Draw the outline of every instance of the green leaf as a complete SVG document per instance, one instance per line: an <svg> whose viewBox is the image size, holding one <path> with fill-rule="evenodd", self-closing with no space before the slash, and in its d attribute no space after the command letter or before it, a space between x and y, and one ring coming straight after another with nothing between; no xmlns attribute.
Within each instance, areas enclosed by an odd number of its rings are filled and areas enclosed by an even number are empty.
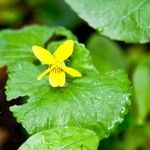
<svg viewBox="0 0 150 150"><path fill-rule="evenodd" d="M150 59L148 60L147 58L147 62L145 59L145 62L141 63L142 64L138 66L135 71L133 75L133 83L135 96L137 105L138 113L138 121L139 123L143 123L144 119L146 119L146 117L150 111L150 101L149 103L150 97L150 92L149 94L150 90Z"/></svg>
<svg viewBox="0 0 150 150"><path fill-rule="evenodd" d="M26 96L28 102L19 106L12 106L10 109L15 117L16 117L18 122L20 122L29 134L33 134L37 132L58 127L74 126L83 128L87 128L95 131L99 137L101 139L109 135L109 134L116 125L123 120L124 115L130 102L129 98L130 92L129 82L126 74L122 71L111 72L103 75L100 75L96 69L92 65L90 60L89 53L82 44L76 43L75 44L74 50L73 54L66 64L78 70L82 73L83 77L79 78L67 78L67 82L66 87L62 88L53 88L49 85L47 77L40 81L36 80L37 76L46 69L46 68L41 65L37 67L29 62L20 63L15 66L15 68L11 68L7 84L6 91L8 100L16 98L20 96ZM50 48L55 47L61 43L56 43Z"/></svg>
<svg viewBox="0 0 150 150"><path fill-rule="evenodd" d="M101 0L94 0L90 1L84 0L65 0L79 16L89 23L89 25L96 29L103 35L108 37L112 39L120 40L128 42L142 43L149 42L150 40L150 28L149 24L150 20L150 1L146 0L126 0L122 1L120 0L111 1Z"/></svg>
<svg viewBox="0 0 150 150"><path fill-rule="evenodd" d="M28 26L23 28L19 30L4 30L0 32L0 67L6 65L10 66L18 62L25 61L33 62L35 59L35 58L31 50L33 45L44 46L47 41L51 38L53 38L56 36L63 36L67 38L75 39L71 32L62 27L52 27L50 28L45 26L31 25L33 26Z"/></svg>
<svg viewBox="0 0 150 150"><path fill-rule="evenodd" d="M125 68L124 67L123 56L121 52L122 51L120 47L114 42L108 39L103 37L98 34L93 34L89 39L87 45L87 46L90 51L90 53L92 57L93 63L100 72L105 72L121 69Z"/></svg>
<svg viewBox="0 0 150 150"><path fill-rule="evenodd" d="M93 131L85 129L80 128L76 128L72 127L73 128L58 128L50 130L47 130L36 134L30 137L19 149L20 150L71 150L97 150L98 145L99 141L98 137L96 135Z"/></svg>

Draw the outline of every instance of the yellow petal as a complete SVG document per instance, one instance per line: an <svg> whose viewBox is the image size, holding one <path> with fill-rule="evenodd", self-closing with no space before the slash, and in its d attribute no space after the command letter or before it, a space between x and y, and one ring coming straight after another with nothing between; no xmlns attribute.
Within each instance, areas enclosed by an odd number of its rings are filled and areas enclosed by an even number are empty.
<svg viewBox="0 0 150 150"><path fill-rule="evenodd" d="M58 62L61 62L65 60L70 56L72 55L74 43L72 40L67 40L57 48L54 54L55 57Z"/></svg>
<svg viewBox="0 0 150 150"><path fill-rule="evenodd" d="M74 77L81 77L82 75L80 72L75 69L74 69L70 67L64 67L66 66L62 67L63 70L70 75Z"/></svg>
<svg viewBox="0 0 150 150"><path fill-rule="evenodd" d="M37 46L32 46L32 50L33 50L35 56L44 64L52 64L56 61L55 60L52 54L47 50L41 47Z"/></svg>
<svg viewBox="0 0 150 150"><path fill-rule="evenodd" d="M37 77L37 80L40 80L53 69L51 68L53 67L49 68L42 73Z"/></svg>
<svg viewBox="0 0 150 150"><path fill-rule="evenodd" d="M49 82L52 87L64 87L66 80L65 72L63 71L57 72L53 70L52 70L49 75Z"/></svg>

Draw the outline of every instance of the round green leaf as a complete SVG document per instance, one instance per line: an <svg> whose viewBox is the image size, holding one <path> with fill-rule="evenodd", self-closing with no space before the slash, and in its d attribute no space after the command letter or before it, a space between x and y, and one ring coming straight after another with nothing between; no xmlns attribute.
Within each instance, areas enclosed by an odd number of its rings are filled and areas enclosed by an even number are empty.
<svg viewBox="0 0 150 150"><path fill-rule="evenodd" d="M126 107L128 106L130 102L129 98L130 92L129 82L126 74L122 71L111 72L103 75L100 75L98 71L94 67L91 63L88 50L81 44L75 42L74 52L70 59L66 62L67 66L73 67L81 72L83 76L80 78L70 78L68 75L66 86L63 88L54 88L49 85L47 77L46 77L40 81L36 79L39 74L47 68L40 66L36 66L28 62L20 63L10 70L9 78L7 84L7 92L6 90L8 100L16 98L20 96L27 96L27 103L19 106L13 106L9 109L13 112L13 114L22 125L26 129L29 134L33 134L37 132L58 127L74 126L83 128L87 128L95 131L99 137L101 139L109 135L110 131L115 127L117 123L121 122L126 111Z"/></svg>
<svg viewBox="0 0 150 150"><path fill-rule="evenodd" d="M93 131L87 129L77 128L71 127L73 128L58 128L50 130L47 130L36 134L30 137L19 149L20 150L97 150L98 145L99 141L98 137L96 135Z"/></svg>
<svg viewBox="0 0 150 150"><path fill-rule="evenodd" d="M74 11L78 13L79 16L89 23L89 25L96 29L103 35L108 37L112 39L120 40L128 42L141 43L149 42L150 40L150 24L149 26L150 18L150 1L148 0L110 0L90 0L92 1L84 0L65 0L73 9Z"/></svg>

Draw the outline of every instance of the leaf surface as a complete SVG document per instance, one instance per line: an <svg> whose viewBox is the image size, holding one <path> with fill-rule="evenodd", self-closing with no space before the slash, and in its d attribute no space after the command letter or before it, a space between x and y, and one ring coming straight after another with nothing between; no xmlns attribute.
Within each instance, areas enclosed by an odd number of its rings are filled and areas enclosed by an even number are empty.
<svg viewBox="0 0 150 150"><path fill-rule="evenodd" d="M43 131L36 134L30 137L19 149L20 150L71 150L97 150L99 140L97 136L93 131L85 129L80 128L76 128L72 127L73 128L59 128Z"/></svg>
<svg viewBox="0 0 150 150"><path fill-rule="evenodd" d="M149 26L150 18L150 1L148 0L123 0L125 1L117 0L113 1L107 0L93 0L89 1L85 0L65 0L79 16L89 23L89 25L98 30L101 34L110 38L113 39L129 42L138 43L142 43L149 42L150 40L150 24Z"/></svg>
<svg viewBox="0 0 150 150"><path fill-rule="evenodd" d="M1 31L0 34L0 67L6 65L11 66L16 63L21 62L27 61L30 62L34 62L35 60L35 58L32 52L32 46L35 45L36 45L44 47L49 40L53 40L61 37L65 38L76 39L69 30L64 29L66 28L60 27L52 27L50 28L45 26L31 25L33 26L28 26L18 30L12 30L10 29Z"/></svg>
<svg viewBox="0 0 150 150"><path fill-rule="evenodd" d="M10 108L13 114L28 132L29 134L33 134L41 131L58 127L74 126L84 128L90 129L96 132L100 139L108 136L117 123L121 122L125 113L130 102L129 96L130 94L130 88L128 79L126 74L122 71L111 72L103 75L98 72L92 64L91 61L88 50L83 45L76 42L75 45L73 54L69 60L65 62L67 66L72 67L78 70L82 73L83 77L79 78L72 78L68 75L66 86L63 88L53 88L49 85L47 76L40 81L36 80L37 76L46 69L44 65L36 66L29 62L25 62L17 64L14 68L10 69L9 79L8 80L6 90L8 100L14 99L20 96L26 96L28 102L19 106L13 106ZM56 45L51 44L51 50L58 45L60 45L59 41Z"/></svg>
<svg viewBox="0 0 150 150"><path fill-rule="evenodd" d="M143 123L147 116L150 111L150 105L149 101L150 97L150 57L146 59L145 58L144 62L139 65L136 69L133 75L133 80L134 92L136 100L138 116L138 121L139 123Z"/></svg>
<svg viewBox="0 0 150 150"><path fill-rule="evenodd" d="M113 41L109 39L103 37L98 34L93 34L89 39L87 45L87 46L90 51L90 53L92 57L93 63L97 69L101 72L106 72L116 70L123 69L125 68L123 58L122 50L119 46L118 44Z"/></svg>

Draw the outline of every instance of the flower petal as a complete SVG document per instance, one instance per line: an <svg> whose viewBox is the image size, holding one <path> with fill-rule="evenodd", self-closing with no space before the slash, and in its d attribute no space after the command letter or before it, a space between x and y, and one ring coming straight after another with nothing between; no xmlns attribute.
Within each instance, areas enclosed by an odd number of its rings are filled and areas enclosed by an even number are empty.
<svg viewBox="0 0 150 150"><path fill-rule="evenodd" d="M52 87L64 87L66 80L66 76L64 71L56 72L53 70L52 70L49 75L49 82Z"/></svg>
<svg viewBox="0 0 150 150"><path fill-rule="evenodd" d="M65 42L58 47L54 53L55 59L59 62L61 62L65 60L70 56L72 55L74 43L72 40L66 40Z"/></svg>
<svg viewBox="0 0 150 150"><path fill-rule="evenodd" d="M47 50L41 47L37 46L32 46L32 50L33 50L35 56L44 64L52 64L56 61L55 60L52 54Z"/></svg>
<svg viewBox="0 0 150 150"><path fill-rule="evenodd" d="M62 67L63 70L70 75L74 77L81 77L82 75L80 72L73 68L64 66L65 67Z"/></svg>
<svg viewBox="0 0 150 150"><path fill-rule="evenodd" d="M49 68L42 73L37 77L37 80L40 80L53 69L51 68L53 67Z"/></svg>

